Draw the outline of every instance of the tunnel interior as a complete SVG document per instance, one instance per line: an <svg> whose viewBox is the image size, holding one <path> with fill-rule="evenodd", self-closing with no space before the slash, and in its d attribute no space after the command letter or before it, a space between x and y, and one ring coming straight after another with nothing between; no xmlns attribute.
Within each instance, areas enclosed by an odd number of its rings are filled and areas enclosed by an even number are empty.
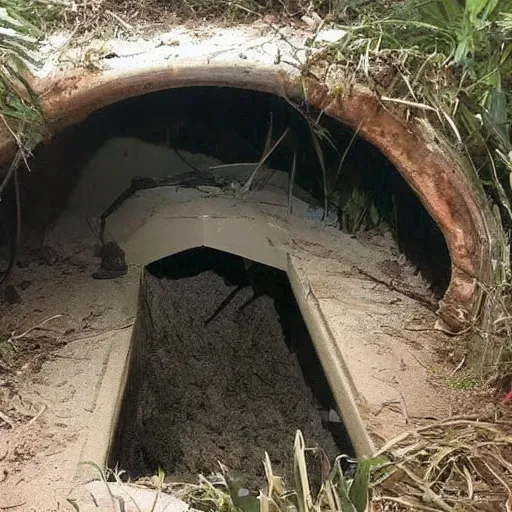
<svg viewBox="0 0 512 512"><path fill-rule="evenodd" d="M332 394L284 272L212 249L200 248L154 262L144 269L134 330L130 372L109 465L123 468L132 477L153 474L160 467L175 479L194 482L198 474L217 470L217 459L249 478L248 485L261 486L263 478L262 455L268 449L277 473L291 479L291 455L295 430L301 428L309 446L319 446L312 459L321 477L324 457L354 453ZM19 195L12 179L0 201L0 272L8 268L13 259L22 268L30 258L39 258L45 249L46 235L75 204L72 197L86 178L87 167L111 141L122 141L121 150L88 193L115 200L136 175L165 177L165 165L153 170L153 161L142 161L136 143L141 141L155 150L176 154L187 169L201 176L211 171L190 161L190 155L205 155L225 164L256 163L261 159L269 140L271 145L287 132L267 161L268 167L287 176L296 160L294 195L310 205L313 219L321 209L327 192L335 227L357 238L377 230L393 234L397 256L402 253L426 279L435 295L440 298L449 284L451 268L449 254L443 234L401 175L379 150L332 118L273 95L233 88L195 87L157 92L126 100L100 110L37 147L27 169L19 168ZM77 246L66 256L71 262L91 247ZM88 213L99 218L105 206L92 201ZM89 226L99 246L100 240L94 224ZM20 247L16 227L21 226Z"/></svg>
<svg viewBox="0 0 512 512"><path fill-rule="evenodd" d="M393 165L378 149L332 118L314 111L303 105L270 94L233 88L211 87L189 87L156 92L122 101L97 111L84 121L57 134L50 140L38 146L29 162L30 172L22 168L19 174L23 248L40 250L44 232L68 205L69 198L82 176L84 169L98 151L112 140L126 140L125 149L114 164L120 174L134 156L129 141L138 140L176 153L190 171L204 172L186 160L188 154L205 154L226 164L255 163L261 159L271 125L272 131L270 139L274 144L286 130L286 135L276 147L266 163L272 169L289 174L296 154L294 193L318 210L324 203L324 180L319 154L324 164L330 211L338 228L355 236L375 230L385 230L392 233L397 247L427 280L436 296L440 298L447 288L451 273L450 257L444 236L418 198ZM2 240L1 268L5 268L15 242L16 206L14 187L11 182L1 204ZM140 162L140 172L151 175L151 163ZM123 190L111 190L113 201ZM104 187L100 184L91 194L100 194ZM104 184L109 183L109 177L103 176ZM320 143L316 146L313 137Z"/></svg>
<svg viewBox="0 0 512 512"><path fill-rule="evenodd" d="M270 454L275 472L293 482L292 449L296 429L301 429L309 446L318 448L309 458L313 481L321 481L321 458L332 460L339 452L354 456L350 440L336 410L335 401L293 294L285 272L235 255L203 247L185 251L147 265L140 291L137 318L132 341L132 356L117 431L110 455L109 467L122 467L133 478L155 474L159 467L174 481L195 481L198 474L208 475L219 470L218 460L246 480L246 484L257 488L264 484L263 457L265 450Z"/></svg>

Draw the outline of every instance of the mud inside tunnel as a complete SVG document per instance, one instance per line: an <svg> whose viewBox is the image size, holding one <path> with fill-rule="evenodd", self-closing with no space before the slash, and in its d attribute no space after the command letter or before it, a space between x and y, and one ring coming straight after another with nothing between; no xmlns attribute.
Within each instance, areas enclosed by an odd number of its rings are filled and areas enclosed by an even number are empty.
<svg viewBox="0 0 512 512"><path fill-rule="evenodd" d="M139 294L138 312L132 340L132 356L117 432L110 455L110 467L121 467L132 477L152 475L161 467L173 481L195 482L198 474L208 475L219 470L218 461L246 479L246 483L257 487L264 483L263 459L265 450L270 454L276 474L293 481L292 452L296 429L302 430L309 446L320 447L309 463L318 462L312 470L313 478L321 478L322 457L327 456L331 461L339 453L354 455L349 438L337 413L334 399L292 292L285 272L214 249L199 248L186 251L151 264L146 269Z"/></svg>
<svg viewBox="0 0 512 512"><path fill-rule="evenodd" d="M207 87L192 87L157 92L122 101L98 111L82 122L59 133L48 143L39 145L29 163L32 172L20 172L22 244L37 251L44 245L44 234L64 210L74 209L89 221L99 218L129 186L135 176L161 179L174 173L195 173L209 185L213 173L215 182L229 188L233 182L244 184L268 147L280 140L266 162L267 174L262 173L254 184L257 189L266 187L275 175L282 174L281 188L286 192L295 154L296 168L292 194L311 206L306 217L318 220L324 216L323 207L326 192L330 208L326 222L356 237L377 230L386 231L393 236L397 254L403 253L429 283L436 297L440 299L447 288L451 274L451 262L444 236L416 195L395 168L379 150L330 117L270 94L233 88ZM11 181L2 202L2 245L6 250L4 259L8 260L16 241L16 195ZM207 155L213 162L194 160L194 155ZM8 261L2 261L2 270L7 266Z"/></svg>

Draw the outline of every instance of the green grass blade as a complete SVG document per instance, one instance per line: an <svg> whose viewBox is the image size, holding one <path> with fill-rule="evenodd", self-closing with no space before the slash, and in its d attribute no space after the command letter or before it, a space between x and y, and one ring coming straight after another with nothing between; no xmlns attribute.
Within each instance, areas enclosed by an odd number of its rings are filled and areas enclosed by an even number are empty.
<svg viewBox="0 0 512 512"><path fill-rule="evenodd" d="M332 482L337 494L339 502L340 503L342 512L358 512L351 501L349 495L350 483L345 479L341 465L341 460L346 459L346 456L338 456L335 460L329 481Z"/></svg>
<svg viewBox="0 0 512 512"><path fill-rule="evenodd" d="M359 461L349 492L349 497L357 512L365 512L368 503L369 495L369 489L371 468L382 463L381 459L374 459L364 458Z"/></svg>
<svg viewBox="0 0 512 512"><path fill-rule="evenodd" d="M242 192L247 192L249 191L256 176L259 171L264 164L286 136L290 130L289 125L284 131L280 137L262 158L255 168L254 170L245 183L242 188Z"/></svg>
<svg viewBox="0 0 512 512"><path fill-rule="evenodd" d="M320 166L322 174L322 185L324 197L324 210L323 219L326 220L328 213L329 201L328 182L327 171L324 154L319 138L314 129L310 129L311 136L313 144Z"/></svg>
<svg viewBox="0 0 512 512"><path fill-rule="evenodd" d="M287 212L288 216L292 214L293 193L293 189L295 181L296 170L297 164L297 150L295 150L293 156L289 179L288 192L288 205Z"/></svg>

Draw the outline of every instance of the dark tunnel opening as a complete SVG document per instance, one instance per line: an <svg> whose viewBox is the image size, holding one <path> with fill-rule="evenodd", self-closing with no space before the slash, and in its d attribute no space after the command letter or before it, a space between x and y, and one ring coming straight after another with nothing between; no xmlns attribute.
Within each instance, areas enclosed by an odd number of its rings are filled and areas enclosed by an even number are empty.
<svg viewBox="0 0 512 512"><path fill-rule="evenodd" d="M399 249L427 280L437 298L441 297L449 284L451 269L449 252L443 235L418 198L396 169L377 148L356 136L354 132L328 116L318 116L317 112L307 112L309 121L286 100L271 94L232 88L206 87L191 87L157 92L122 101L96 112L84 121L57 134L49 144L40 144L30 162L32 173L20 172L23 231L24 244L32 248L40 246L43 230L53 222L64 208L84 166L108 140L118 137L136 138L158 146L212 156L225 163L257 162L262 158L270 124L274 143L287 128L288 134L271 155L267 163L270 168L289 173L295 152L297 156L295 188L303 194L301 198L320 207L324 202L323 178L318 153L312 141L312 130L319 138L327 176L329 202L339 228L356 236L371 229L386 229L392 233ZM14 198L11 192L2 203L2 246L6 249L13 246L15 214ZM340 162L345 152L344 164L340 169ZM4 261L11 250L4 250Z"/></svg>
<svg viewBox="0 0 512 512"><path fill-rule="evenodd" d="M318 446L311 459L313 480L319 482L322 475L314 464L326 456L331 460L339 453L355 455L350 440L337 412L334 398L295 299L285 272L227 253L205 247L186 251L153 263L147 267L140 291L138 311L132 342L132 357L116 436L110 455L109 467L120 466L132 477L152 475L160 467L174 480L194 481L199 472L206 475L218 470L217 460L245 478L247 485L258 487L264 483L263 454L269 452L276 473L293 482L292 453L295 429L302 430L309 446Z"/></svg>

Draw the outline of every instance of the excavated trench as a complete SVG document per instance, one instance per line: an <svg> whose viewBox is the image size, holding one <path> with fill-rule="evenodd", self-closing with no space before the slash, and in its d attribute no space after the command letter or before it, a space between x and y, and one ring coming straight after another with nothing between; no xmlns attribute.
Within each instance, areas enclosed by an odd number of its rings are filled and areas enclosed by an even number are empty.
<svg viewBox="0 0 512 512"><path fill-rule="evenodd" d="M149 265L143 278L133 339L131 365L115 443L110 455L110 467L117 465L134 477L154 474L160 466L172 480L195 482L198 474L208 474L219 470L217 460L245 478L250 485L262 485L264 479L262 459L265 450L271 454L275 472L293 481L292 450L295 430L302 429L309 446L319 446L331 461L339 453L354 454L341 420L328 422L329 411L332 419L336 405L307 330L284 272L224 252L204 248L186 251Z"/></svg>

